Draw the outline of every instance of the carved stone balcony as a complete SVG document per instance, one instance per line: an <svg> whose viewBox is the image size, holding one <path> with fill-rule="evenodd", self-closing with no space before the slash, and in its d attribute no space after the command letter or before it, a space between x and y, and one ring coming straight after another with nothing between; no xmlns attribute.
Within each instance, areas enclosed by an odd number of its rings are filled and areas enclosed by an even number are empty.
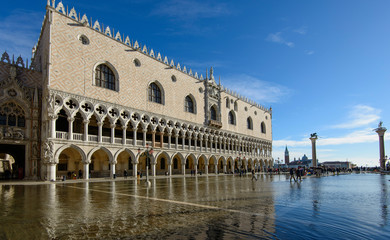
<svg viewBox="0 0 390 240"><path fill-rule="evenodd" d="M209 120L209 126L219 128L223 127L222 126L222 122L214 120Z"/></svg>

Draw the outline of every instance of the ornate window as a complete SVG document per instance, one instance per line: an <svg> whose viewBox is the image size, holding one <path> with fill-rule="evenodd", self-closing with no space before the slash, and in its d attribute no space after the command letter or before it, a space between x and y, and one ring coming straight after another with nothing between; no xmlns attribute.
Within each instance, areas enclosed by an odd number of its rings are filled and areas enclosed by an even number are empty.
<svg viewBox="0 0 390 240"><path fill-rule="evenodd" d="M233 111L230 111L228 115L228 123L232 125L235 125L236 124L235 117Z"/></svg>
<svg viewBox="0 0 390 240"><path fill-rule="evenodd" d="M101 64L97 66L95 70L95 85L101 87L113 90L116 90L116 81L114 72L106 65L105 64Z"/></svg>
<svg viewBox="0 0 390 240"><path fill-rule="evenodd" d="M230 101L228 97L226 99L226 107L229 108L230 108Z"/></svg>
<svg viewBox="0 0 390 240"><path fill-rule="evenodd" d="M25 127L25 113L23 109L18 105L12 102L10 102L0 106L0 125L2 125L23 128Z"/></svg>
<svg viewBox="0 0 390 240"><path fill-rule="evenodd" d="M190 96L186 96L185 101L185 110L186 112L195 113L194 101L193 100Z"/></svg>
<svg viewBox="0 0 390 240"><path fill-rule="evenodd" d="M234 103L234 110L237 111L238 111L238 107L237 102L236 100Z"/></svg>
<svg viewBox="0 0 390 240"><path fill-rule="evenodd" d="M247 120L247 128L252 130L253 129L253 125L251 117L248 117Z"/></svg>
<svg viewBox="0 0 390 240"><path fill-rule="evenodd" d="M261 125L261 133L266 133L266 127L264 122L262 122Z"/></svg>
<svg viewBox="0 0 390 240"><path fill-rule="evenodd" d="M213 105L210 109L210 118L211 120L215 120L216 122L217 118L217 114L214 106Z"/></svg>
<svg viewBox="0 0 390 240"><path fill-rule="evenodd" d="M157 84L155 83L151 83L149 86L149 101L162 104L162 95L161 90Z"/></svg>

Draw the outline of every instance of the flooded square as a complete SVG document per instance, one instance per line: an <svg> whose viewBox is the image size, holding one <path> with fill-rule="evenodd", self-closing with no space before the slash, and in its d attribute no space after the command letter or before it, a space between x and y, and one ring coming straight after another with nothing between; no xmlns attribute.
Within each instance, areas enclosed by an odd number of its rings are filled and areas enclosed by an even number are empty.
<svg viewBox="0 0 390 240"><path fill-rule="evenodd" d="M260 174L258 181L251 180L251 176L242 177L230 175L162 178L152 179L152 186L148 188L143 180L139 181L132 179L100 182L70 181L46 184L30 185L2 185L0 202L0 239L7 239L233 239L319 239L390 239L389 209L390 176L375 174L355 174L305 178L302 182L290 182L285 175L266 175Z"/></svg>

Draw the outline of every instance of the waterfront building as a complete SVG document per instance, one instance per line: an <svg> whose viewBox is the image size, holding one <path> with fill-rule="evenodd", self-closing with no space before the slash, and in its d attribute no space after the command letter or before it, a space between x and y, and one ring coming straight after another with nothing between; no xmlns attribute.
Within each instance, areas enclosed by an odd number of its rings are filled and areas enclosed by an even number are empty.
<svg viewBox="0 0 390 240"><path fill-rule="evenodd" d="M321 163L322 166L329 168L344 168L349 169L353 167L353 164L351 162L345 161L346 162L338 161L329 161Z"/></svg>
<svg viewBox="0 0 390 240"><path fill-rule="evenodd" d="M133 176L145 170L148 161L151 175L168 174L186 174L200 171L205 174L214 174L231 172L241 167L247 169L264 169L273 166L272 153L272 109L264 107L224 86L215 78L213 69L201 74L165 56L109 27L76 12L74 8L65 8L62 2L48 1L46 11L37 45L33 47L33 55L30 65L20 57L14 58L6 52L2 55L0 63L0 153L10 154L15 160L13 169L23 173L21 178L56 180L62 176L81 171L85 180L91 177L120 177L126 169Z"/></svg>

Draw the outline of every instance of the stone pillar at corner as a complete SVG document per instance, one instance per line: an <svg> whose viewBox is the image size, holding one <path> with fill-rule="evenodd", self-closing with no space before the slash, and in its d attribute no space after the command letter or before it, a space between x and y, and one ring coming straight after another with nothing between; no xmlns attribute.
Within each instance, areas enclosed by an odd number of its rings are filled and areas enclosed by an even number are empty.
<svg viewBox="0 0 390 240"><path fill-rule="evenodd" d="M385 165L386 157L385 159L384 141L384 135L387 129L384 127L382 127L382 122L380 122L378 126L375 130L377 133L379 137L379 145L380 157L379 161L381 170L385 170Z"/></svg>
<svg viewBox="0 0 390 240"><path fill-rule="evenodd" d="M317 163L316 150L316 141L318 138L316 133L312 133L310 139L312 143L312 165L313 167L317 167Z"/></svg>

